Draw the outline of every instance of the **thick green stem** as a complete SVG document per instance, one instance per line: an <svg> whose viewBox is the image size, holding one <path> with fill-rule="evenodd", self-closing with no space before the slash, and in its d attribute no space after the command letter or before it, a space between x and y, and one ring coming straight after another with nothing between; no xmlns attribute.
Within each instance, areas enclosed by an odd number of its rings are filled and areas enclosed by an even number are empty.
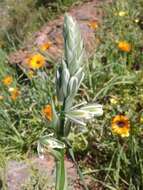
<svg viewBox="0 0 143 190"><path fill-rule="evenodd" d="M68 190L67 183L67 178L65 166L64 161L64 150L61 150L60 153L60 159L56 160L56 186L55 190Z"/></svg>

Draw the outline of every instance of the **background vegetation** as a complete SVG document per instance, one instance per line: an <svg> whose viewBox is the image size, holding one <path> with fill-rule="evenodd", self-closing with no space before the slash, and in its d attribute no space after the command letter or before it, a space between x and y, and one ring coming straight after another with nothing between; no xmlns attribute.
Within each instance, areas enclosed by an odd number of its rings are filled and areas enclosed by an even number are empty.
<svg viewBox="0 0 143 190"><path fill-rule="evenodd" d="M103 9L106 15L103 20L95 35L99 43L94 55L86 66L86 77L78 93L76 100L78 102L85 100L89 102L94 101L101 103L104 107L104 115L97 120L92 125L90 121L86 127L75 126L69 138L76 154L76 158L79 162L85 176L91 177L93 184L99 184L103 189L120 190L141 190L143 186L143 114L143 73L142 69L143 65L143 4L142 0L130 1L116 0L110 6L104 4ZM12 100L7 87L0 83L0 90L1 94L4 98L0 101L0 141L2 166L6 160L5 156L12 158L16 158L28 156L36 153L36 146L37 140L41 134L48 134L49 131L48 124L41 112L43 106L49 103L49 96L55 97L54 79L54 73L57 66L53 63L53 70L43 69L38 71L32 79L18 74L15 69L10 67L7 61L7 53L4 51L14 47L21 46L23 42L29 35L46 21L53 18L57 14L64 10L67 5L71 5L72 1L59 1L52 3L45 1L21 1L20 5L7 0L1 2L5 8L3 14L5 15L0 22L2 27L0 35L1 40L0 61L1 68L0 80L7 75L12 75L14 79L11 87L17 87L21 93L16 102ZM120 113L128 117L130 121L131 128L129 137L123 138L113 133L111 128L112 118ZM119 50L118 43L121 41L125 41L131 44L131 51L127 52Z"/></svg>
<svg viewBox="0 0 143 190"><path fill-rule="evenodd" d="M50 0L4 0L0 2L0 26L1 24L0 33L0 45L4 47L8 50L13 49L14 49L23 45L24 41L30 37L34 31L38 30L44 23L50 20L55 18L55 17L68 9L68 7L76 3L77 4L82 1L78 0L79 1L73 0L54 0L56 1Z"/></svg>

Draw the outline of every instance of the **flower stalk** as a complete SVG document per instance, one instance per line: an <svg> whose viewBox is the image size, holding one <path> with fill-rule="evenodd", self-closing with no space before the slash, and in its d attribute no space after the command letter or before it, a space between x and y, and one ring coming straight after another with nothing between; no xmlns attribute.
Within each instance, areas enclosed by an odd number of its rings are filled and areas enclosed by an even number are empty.
<svg viewBox="0 0 143 190"><path fill-rule="evenodd" d="M85 125L87 120L91 119L95 116L99 116L103 114L102 106L98 104L89 105L85 102L80 104L73 107L74 99L82 81L84 77L84 67L85 53L83 40L78 26L75 20L70 16L66 14L64 20L64 27L63 31L64 41L64 55L62 59L61 64L58 69L56 73L56 89L58 102L60 106L60 110L56 111L55 104L51 100L53 117L52 118L51 125L55 130L55 134L52 134L52 136L46 136L42 137L43 141L39 140L38 148L38 152L42 152L45 148L48 149L48 153L52 154L55 158L56 164L56 181L55 190L68 190L66 171L64 163L64 159L66 143L69 142L67 138L70 132L71 122L75 122L76 124ZM68 151L71 152L70 149L72 148L67 148ZM86 190L89 188L85 187ZM73 159L73 152L72 157Z"/></svg>

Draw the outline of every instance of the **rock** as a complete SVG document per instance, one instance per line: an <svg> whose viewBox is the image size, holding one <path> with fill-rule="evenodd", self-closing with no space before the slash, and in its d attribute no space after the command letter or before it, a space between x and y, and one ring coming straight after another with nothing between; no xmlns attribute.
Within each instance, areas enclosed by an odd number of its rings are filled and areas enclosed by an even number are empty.
<svg viewBox="0 0 143 190"><path fill-rule="evenodd" d="M42 180L41 179L47 179L43 182L40 183L45 183L45 181L46 181L48 189L47 188L44 190L51 190L51 188L55 185L53 185L55 182L55 163L53 157L50 157L49 155L49 157L42 159L35 157L37 158L31 158L27 160L18 162L13 160L9 161L6 168L6 178L8 189L9 190L23 190L24 184L28 184L32 175L32 171L36 171L36 174L40 176L40 180L41 182ZM69 178L68 180L69 182L69 190L73 190L73 186L74 186L78 178L76 167L74 166L73 162L67 159L65 159L65 163L67 170ZM29 190L35 190L33 186L33 188Z"/></svg>
<svg viewBox="0 0 143 190"><path fill-rule="evenodd" d="M26 58L30 53L31 55L31 51L36 52L39 46L49 41L52 42L52 46L50 48L46 50L55 60L56 61L61 57L63 48L63 40L62 31L64 19L64 14L56 19L45 24L39 31L32 35L33 37L27 41L26 45L22 51L22 49L18 51L15 53L11 53L9 56L9 62L13 64L24 64ZM102 1L97 0L93 0L91 1L77 5L70 9L68 12L70 14L76 19L79 24L85 43L87 54L89 56L93 53L96 46L95 33L95 29L94 29L89 26L89 22L95 21L99 23L101 19L102 13L101 9L99 7Z"/></svg>

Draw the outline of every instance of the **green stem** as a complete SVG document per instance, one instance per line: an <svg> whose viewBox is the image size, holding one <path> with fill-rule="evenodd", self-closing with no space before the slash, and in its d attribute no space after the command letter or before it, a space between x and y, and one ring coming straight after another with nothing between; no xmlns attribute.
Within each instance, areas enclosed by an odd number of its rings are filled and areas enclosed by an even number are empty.
<svg viewBox="0 0 143 190"><path fill-rule="evenodd" d="M61 110L60 121L60 127L59 136L62 137L64 136L64 131L65 117L65 112L64 114L65 106L66 98L64 98L63 105Z"/></svg>
<svg viewBox="0 0 143 190"><path fill-rule="evenodd" d="M60 153L60 159L56 160L56 186L55 190L68 190L67 185L67 179L65 166L64 161L64 150L61 150Z"/></svg>

